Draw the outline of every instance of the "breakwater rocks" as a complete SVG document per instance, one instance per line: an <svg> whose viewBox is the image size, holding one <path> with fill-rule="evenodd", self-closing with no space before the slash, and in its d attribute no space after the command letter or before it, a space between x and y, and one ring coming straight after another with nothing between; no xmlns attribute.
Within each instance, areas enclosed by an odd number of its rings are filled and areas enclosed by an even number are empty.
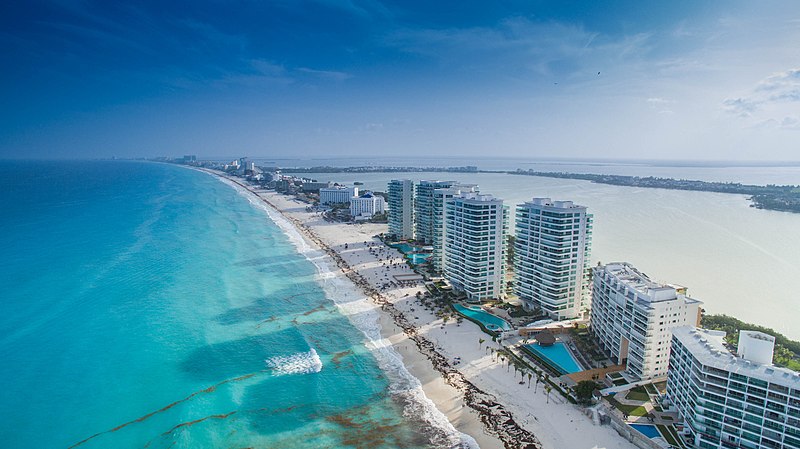
<svg viewBox="0 0 800 449"><path fill-rule="evenodd" d="M426 356L448 384L462 392L466 404L477 412L487 431L497 436L507 449L541 449L542 445L536 437L517 423L510 412L490 394L477 387L449 363L448 359L437 351L434 343L419 333L419 329L396 307L358 272L352 269L346 261L315 234L308 226L296 219L283 213L279 208L265 198L258 196L261 200L288 220L307 238L312 241L330 257L341 271L365 294L375 303L381 307L416 345L422 354ZM249 187L235 180L229 179L242 187L252 192Z"/></svg>

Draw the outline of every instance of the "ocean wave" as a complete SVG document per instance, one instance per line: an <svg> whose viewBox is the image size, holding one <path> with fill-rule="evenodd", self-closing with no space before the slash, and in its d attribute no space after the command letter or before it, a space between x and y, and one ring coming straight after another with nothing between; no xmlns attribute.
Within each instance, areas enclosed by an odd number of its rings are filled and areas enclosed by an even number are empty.
<svg viewBox="0 0 800 449"><path fill-rule="evenodd" d="M315 349L312 348L307 352L298 353L286 356L275 356L265 360L267 367L271 368L275 375L302 374L316 373L322 371L323 364Z"/></svg>
<svg viewBox="0 0 800 449"><path fill-rule="evenodd" d="M402 357L382 335L378 312L378 306L369 301L365 295L351 282L339 274L339 270L326 256L325 252L310 246L297 228L282 214L266 204L250 191L224 178L219 178L225 183L233 188L256 208L265 212L269 217L282 231L300 254L304 255L317 269L317 281L324 290L326 295L337 307L366 338L366 346L376 358L379 366L390 381L390 392L404 404L404 415L408 418L425 424L424 432L430 436L433 447L450 448L479 449L479 445L471 436L459 432L447 418L425 394L420 381L409 372L403 363Z"/></svg>

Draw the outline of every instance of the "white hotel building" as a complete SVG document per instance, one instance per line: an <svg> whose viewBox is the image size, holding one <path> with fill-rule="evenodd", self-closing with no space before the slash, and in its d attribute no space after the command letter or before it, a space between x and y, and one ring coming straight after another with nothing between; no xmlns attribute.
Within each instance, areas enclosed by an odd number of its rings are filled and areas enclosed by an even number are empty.
<svg viewBox="0 0 800 449"><path fill-rule="evenodd" d="M414 192L414 186L412 181L408 179L391 180L387 187L388 211L388 226L389 234L401 240L414 239L414 227L413 216L414 206L413 202Z"/></svg>
<svg viewBox="0 0 800 449"><path fill-rule="evenodd" d="M675 407L684 423L683 435L693 443L692 447L708 449L727 448L800 448L800 375L796 372L772 365L774 337L755 331L741 331L736 356L724 346L724 332L686 327L673 329L672 350L667 386L667 396L671 407Z"/></svg>
<svg viewBox="0 0 800 449"><path fill-rule="evenodd" d="M364 220L385 212L385 200L380 196L375 195L371 192L364 192L361 196L352 198L350 200L350 214L357 220Z"/></svg>
<svg viewBox="0 0 800 449"><path fill-rule="evenodd" d="M626 373L638 379L649 379L667 376L672 335L672 329L682 326L699 324L701 301L688 297L684 287L656 283L627 263L612 263L604 266L595 267L593 275L592 308L590 320L590 327L600 347L617 363L626 365Z"/></svg>
<svg viewBox="0 0 800 449"><path fill-rule="evenodd" d="M445 216L447 203L451 201L453 197L460 195L462 193L475 193L479 191L478 185L474 184L456 184L449 188L437 189L433 191L432 215L433 219L433 238L432 240L433 252L430 260L433 266L434 270L440 273L444 271L445 258L444 245L446 226Z"/></svg>
<svg viewBox="0 0 800 449"><path fill-rule="evenodd" d="M326 205L329 204L349 204L351 198L358 196L359 192L358 187L346 187L338 186L340 187L322 188L319 191L320 204Z"/></svg>
<svg viewBox="0 0 800 449"><path fill-rule="evenodd" d="M448 188L457 183L454 181L435 181L421 180L416 187L416 192L414 209L415 229L415 240L429 245L433 243L434 231L434 191L437 189Z"/></svg>
<svg viewBox="0 0 800 449"><path fill-rule="evenodd" d="M570 201L553 201L549 198L535 198L531 201L520 205L516 209L516 236L514 260L515 277L514 288L526 309L540 309L556 320L580 317L588 307L589 295L589 265L591 241L592 215L587 213L586 207L574 204Z"/></svg>
<svg viewBox="0 0 800 449"><path fill-rule="evenodd" d="M466 293L468 299L475 301L503 298L505 294L504 286L505 262L505 238L508 224L508 210L504 205L502 200L489 195L474 193L463 193L452 198L446 203L444 219L446 224L444 246L444 274L455 290Z"/></svg>

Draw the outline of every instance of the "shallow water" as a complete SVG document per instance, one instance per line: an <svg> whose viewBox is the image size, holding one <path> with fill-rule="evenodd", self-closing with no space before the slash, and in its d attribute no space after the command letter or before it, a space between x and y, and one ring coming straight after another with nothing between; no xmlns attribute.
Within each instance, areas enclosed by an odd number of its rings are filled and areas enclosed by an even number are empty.
<svg viewBox="0 0 800 449"><path fill-rule="evenodd" d="M117 162L0 163L1 248L0 279L5 287L0 307L0 379L5 387L0 404L0 439L4 448L61 447L167 448L245 447L429 447L432 438L442 445L453 441L450 423L419 422L427 411L415 395L413 380L380 369L391 353L378 354L375 345L355 323L375 321L369 311L355 308L348 318L334 299L337 288L352 301L352 291L321 275L320 267L308 260L280 227L236 190L207 174L167 165ZM413 420L405 416L415 407L421 410Z"/></svg>

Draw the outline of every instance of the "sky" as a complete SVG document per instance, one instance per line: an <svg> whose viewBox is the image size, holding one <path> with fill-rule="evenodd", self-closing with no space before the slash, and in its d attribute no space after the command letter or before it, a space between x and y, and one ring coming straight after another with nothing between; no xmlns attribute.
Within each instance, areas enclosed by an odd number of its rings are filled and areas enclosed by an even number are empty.
<svg viewBox="0 0 800 449"><path fill-rule="evenodd" d="M201 157L312 157L405 156L490 157L800 161L800 5L796 0L722 1L465 1L293 0L261 1L159 1L125 2L60 0L48 2L33 0L0 4L0 158L89 158L197 155Z"/></svg>

